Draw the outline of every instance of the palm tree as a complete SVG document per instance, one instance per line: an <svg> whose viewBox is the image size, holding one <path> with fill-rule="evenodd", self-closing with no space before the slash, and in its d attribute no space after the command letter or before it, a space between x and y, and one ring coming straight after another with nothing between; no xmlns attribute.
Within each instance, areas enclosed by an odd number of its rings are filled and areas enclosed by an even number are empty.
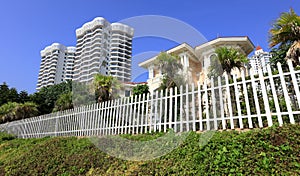
<svg viewBox="0 0 300 176"><path fill-rule="evenodd" d="M113 95L113 89L118 89L120 88L120 84L118 83L117 79L111 76L107 76L99 74L96 74L94 77L93 85L93 89L97 98L97 101L100 102L107 101L112 99L117 95Z"/></svg>
<svg viewBox="0 0 300 176"><path fill-rule="evenodd" d="M10 121L18 120L35 116L39 114L39 112L35 103L31 102L19 103L21 104L14 102L8 102L0 107L0 123L4 123Z"/></svg>
<svg viewBox="0 0 300 176"><path fill-rule="evenodd" d="M16 115L15 110L18 105L18 103L14 102L9 102L5 104L4 103L1 107L0 105L0 122L3 123L10 121L16 120Z"/></svg>
<svg viewBox="0 0 300 176"><path fill-rule="evenodd" d="M210 68L209 66L209 71L208 76L210 77L214 77L221 76L224 72L229 76L227 77L231 78L231 73L232 69L236 68L240 69L244 67L244 64L248 62L248 61L247 57L243 54L239 53L236 49L228 47L220 47L215 50L215 57L212 58ZM235 94L230 93L231 98L233 109L235 109L236 105L235 98ZM218 94L215 94L215 97L211 97L216 99L217 101L217 106L219 106L221 102L219 101ZM234 92L232 85L230 88L230 92ZM228 110L227 108L227 112L229 112Z"/></svg>
<svg viewBox="0 0 300 176"><path fill-rule="evenodd" d="M221 76L225 71L230 78L232 68L236 68L240 69L244 67L244 64L248 62L248 60L246 56L238 52L236 49L227 47L220 47L215 50L216 56L216 57L212 59L210 68L209 69L209 75L214 76Z"/></svg>
<svg viewBox="0 0 300 176"><path fill-rule="evenodd" d="M55 103L55 108L54 106L53 112L66 110L69 109L73 108L72 97L72 93L70 90L69 92L61 94Z"/></svg>
<svg viewBox="0 0 300 176"><path fill-rule="evenodd" d="M35 103L31 102L26 102L22 104L18 104L18 105L15 110L16 121L17 120L23 119L31 117L36 116L40 113L39 112L37 108L38 107Z"/></svg>
<svg viewBox="0 0 300 176"><path fill-rule="evenodd" d="M161 71L161 73L163 76L162 82L159 88L159 89L163 90L165 89L169 89L172 87L178 86L178 84L183 84L183 79L182 75L180 75L181 72L183 67L179 60L178 56L172 55L165 52L161 52L157 57L154 63L155 67Z"/></svg>
<svg viewBox="0 0 300 176"><path fill-rule="evenodd" d="M300 16L298 16L292 8L291 8L289 12L285 12L281 14L281 15L274 23L272 29L270 29L269 34L270 34L269 41L269 45L270 47L274 47L279 44L280 46L283 45L291 45L287 53L287 58L291 58L294 63L294 64L298 65L300 64L299 60L300 54Z"/></svg>

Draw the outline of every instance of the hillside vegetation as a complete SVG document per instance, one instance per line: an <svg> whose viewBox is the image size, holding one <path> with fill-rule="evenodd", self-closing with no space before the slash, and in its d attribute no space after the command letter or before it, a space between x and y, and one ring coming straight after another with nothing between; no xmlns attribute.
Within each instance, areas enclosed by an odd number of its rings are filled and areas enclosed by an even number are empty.
<svg viewBox="0 0 300 176"><path fill-rule="evenodd" d="M300 153L299 149L300 145L300 125L285 125L282 127L273 127L266 129L256 129L241 133L234 131L230 131L216 132L207 145L200 147L199 140L201 134L192 132L181 146L165 156L149 161L128 161L119 159L109 156L101 151L87 138L65 137L60 137L36 139L19 139L4 133L0 133L0 175L97 175L251 175L268 175L273 174L296 175L300 175ZM136 140L148 140L164 134L162 133L157 133L134 136L124 136Z"/></svg>

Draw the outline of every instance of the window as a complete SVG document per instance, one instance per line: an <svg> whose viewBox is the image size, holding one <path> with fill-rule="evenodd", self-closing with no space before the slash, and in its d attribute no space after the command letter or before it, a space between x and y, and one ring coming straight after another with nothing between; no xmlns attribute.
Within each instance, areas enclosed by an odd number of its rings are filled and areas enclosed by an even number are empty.
<svg viewBox="0 0 300 176"><path fill-rule="evenodd" d="M129 90L125 90L125 97L129 97L130 95L130 91Z"/></svg>

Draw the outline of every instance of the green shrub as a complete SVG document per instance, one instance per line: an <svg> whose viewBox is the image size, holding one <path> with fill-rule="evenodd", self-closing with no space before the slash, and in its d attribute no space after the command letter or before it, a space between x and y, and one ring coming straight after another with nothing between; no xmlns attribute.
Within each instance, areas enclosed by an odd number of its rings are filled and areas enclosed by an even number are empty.
<svg viewBox="0 0 300 176"><path fill-rule="evenodd" d="M300 175L300 160L299 156L300 138L300 126L288 124L281 127L276 125L266 129L254 129L250 131L240 133L236 131L230 131L216 132L209 142L203 146L200 145L201 133L191 132L183 144L168 154L159 158L148 161L128 161L109 156L100 150L87 138L65 137L34 139L18 139L4 133L0 133L0 173L3 175L282 175ZM151 133L142 135L125 135L121 136L133 140L151 140L163 135L163 133Z"/></svg>

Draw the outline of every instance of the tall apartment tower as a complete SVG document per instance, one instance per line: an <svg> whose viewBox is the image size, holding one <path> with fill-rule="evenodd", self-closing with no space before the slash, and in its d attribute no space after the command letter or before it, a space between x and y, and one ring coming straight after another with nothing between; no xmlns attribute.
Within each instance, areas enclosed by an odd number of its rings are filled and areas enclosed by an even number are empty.
<svg viewBox="0 0 300 176"><path fill-rule="evenodd" d="M264 74L265 73L267 72L267 64L271 63L270 62L270 58L272 57L270 53L268 52L263 51L263 49L259 46L257 46L256 49L255 54L249 58L249 63L255 74L258 74L258 70L261 69L262 69Z"/></svg>
<svg viewBox="0 0 300 176"><path fill-rule="evenodd" d="M131 80L131 51L133 32L133 28L123 24L119 23L110 23L102 17L98 17L90 22L86 23L80 28L76 30L77 43L76 48L76 56L74 66L74 81L83 82L91 82L95 74L99 73L103 75L111 75L115 77L121 81L127 82Z"/></svg>
<svg viewBox="0 0 300 176"><path fill-rule="evenodd" d="M36 89L39 90L43 87L61 83L68 80L72 80L74 62L76 49L75 47L67 47L61 44L57 43L53 43L51 46L47 46L45 49L40 52L41 56L40 72L39 73L37 87Z"/></svg>

